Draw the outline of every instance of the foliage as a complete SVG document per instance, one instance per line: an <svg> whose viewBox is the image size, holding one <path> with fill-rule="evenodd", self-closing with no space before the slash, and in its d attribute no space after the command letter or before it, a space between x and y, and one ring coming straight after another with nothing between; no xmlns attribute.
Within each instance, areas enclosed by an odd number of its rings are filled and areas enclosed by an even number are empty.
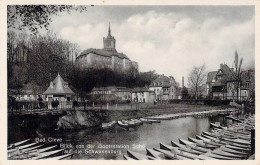
<svg viewBox="0 0 260 165"><path fill-rule="evenodd" d="M183 99L189 99L190 97L188 91L188 89L184 86L181 91L182 100Z"/></svg>
<svg viewBox="0 0 260 165"><path fill-rule="evenodd" d="M24 88L26 84L35 84L36 87L39 86L46 90L50 82L56 77L58 73L72 86L77 95L82 95L91 91L93 87L108 86L122 86L130 88L140 86L150 85L151 81L158 77L155 71L143 72L139 72L133 69L127 72L117 72L110 69L83 69L79 68L74 65L75 59L80 50L75 48L75 44L60 39L53 33L49 33L45 36L31 36L19 42L20 37L14 35L10 32L8 41L10 48L8 52L8 88L13 89L20 90ZM21 53L17 53L17 46L21 44L26 46L20 47L23 49L28 49L27 57L26 60L19 61L19 59L26 54Z"/></svg>
<svg viewBox="0 0 260 165"><path fill-rule="evenodd" d="M8 28L12 28L20 30L24 30L27 29L33 33L33 34L37 34L39 30L45 28L47 31L49 25L52 20L50 15L57 15L62 12L66 12L71 13L69 12L73 10L81 12L88 10L86 6L82 6L62 5L8 5L7 10L7 18Z"/></svg>

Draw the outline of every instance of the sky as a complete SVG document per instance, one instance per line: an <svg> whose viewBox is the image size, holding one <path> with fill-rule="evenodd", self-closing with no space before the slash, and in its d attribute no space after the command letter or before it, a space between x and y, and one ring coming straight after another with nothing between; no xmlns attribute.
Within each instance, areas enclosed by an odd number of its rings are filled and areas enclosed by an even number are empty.
<svg viewBox="0 0 260 165"><path fill-rule="evenodd" d="M205 63L207 71L213 71L219 69L220 64L225 63L233 68L234 54L237 50L239 57L244 58L243 67L245 69L254 67L254 57L255 52L254 7L252 6L93 6L89 6L87 11L81 13L77 12L65 13L61 13L57 16L52 16L52 21L50 28L62 38L70 41L79 44L82 51L89 48L103 48L103 37L107 37L109 21L111 26L111 32L116 40L116 48L118 52L122 52L127 55L130 59L139 63L139 71L145 71L154 70L159 74L163 74L168 76L172 76L180 83L183 75L185 79L185 84L187 84L187 78L194 65L195 66L201 65Z"/></svg>

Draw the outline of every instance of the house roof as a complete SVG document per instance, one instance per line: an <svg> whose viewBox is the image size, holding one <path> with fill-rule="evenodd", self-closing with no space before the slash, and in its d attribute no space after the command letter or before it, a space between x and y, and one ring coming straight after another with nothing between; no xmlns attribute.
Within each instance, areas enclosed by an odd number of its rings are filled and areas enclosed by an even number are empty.
<svg viewBox="0 0 260 165"><path fill-rule="evenodd" d="M153 91L148 89L150 88L144 87L135 87L137 88L133 88L132 91L133 92L155 92Z"/></svg>
<svg viewBox="0 0 260 165"><path fill-rule="evenodd" d="M58 76L54 79L55 80L50 82L50 86L48 88L43 94L46 95L55 95L53 94L59 95L59 94L63 95L68 94L74 95L74 92L68 87L68 83L64 81L60 75L58 73Z"/></svg>
<svg viewBox="0 0 260 165"><path fill-rule="evenodd" d="M80 58L79 57L87 55L91 53L98 55L104 56L106 57L110 57L115 56L122 59L129 59L125 54L116 52L117 51L107 51L103 49L97 49L92 48L85 50L76 58Z"/></svg>
<svg viewBox="0 0 260 165"><path fill-rule="evenodd" d="M214 80L218 71L211 71L213 72L209 72L207 76L207 82L212 82L213 80L213 78Z"/></svg>
<svg viewBox="0 0 260 165"><path fill-rule="evenodd" d="M151 82L150 87L155 86L168 87L172 86L170 85L176 85L176 81L175 80L171 75L170 78L166 76L162 75L160 75L160 76ZM156 83L160 83L160 84L158 84ZM162 85L161 82L163 83ZM171 83L172 81L172 84ZM155 83L157 84L154 84Z"/></svg>

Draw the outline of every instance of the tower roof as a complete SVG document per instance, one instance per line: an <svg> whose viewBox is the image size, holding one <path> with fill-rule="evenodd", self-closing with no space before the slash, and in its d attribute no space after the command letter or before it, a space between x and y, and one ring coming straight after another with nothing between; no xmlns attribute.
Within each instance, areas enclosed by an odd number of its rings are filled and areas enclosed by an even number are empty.
<svg viewBox="0 0 260 165"><path fill-rule="evenodd" d="M68 87L68 83L64 81L60 75L58 74L56 78L52 81L50 82L50 86L48 88L43 94L46 95L54 95L54 94L58 95L62 95L69 94L74 95L74 92Z"/></svg>

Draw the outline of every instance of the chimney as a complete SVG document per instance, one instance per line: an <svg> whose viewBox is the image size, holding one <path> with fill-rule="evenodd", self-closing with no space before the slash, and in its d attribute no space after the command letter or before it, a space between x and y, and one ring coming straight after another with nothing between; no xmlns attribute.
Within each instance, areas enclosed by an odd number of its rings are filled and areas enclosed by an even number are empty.
<svg viewBox="0 0 260 165"><path fill-rule="evenodd" d="M184 77L182 75L182 88L184 88Z"/></svg>

